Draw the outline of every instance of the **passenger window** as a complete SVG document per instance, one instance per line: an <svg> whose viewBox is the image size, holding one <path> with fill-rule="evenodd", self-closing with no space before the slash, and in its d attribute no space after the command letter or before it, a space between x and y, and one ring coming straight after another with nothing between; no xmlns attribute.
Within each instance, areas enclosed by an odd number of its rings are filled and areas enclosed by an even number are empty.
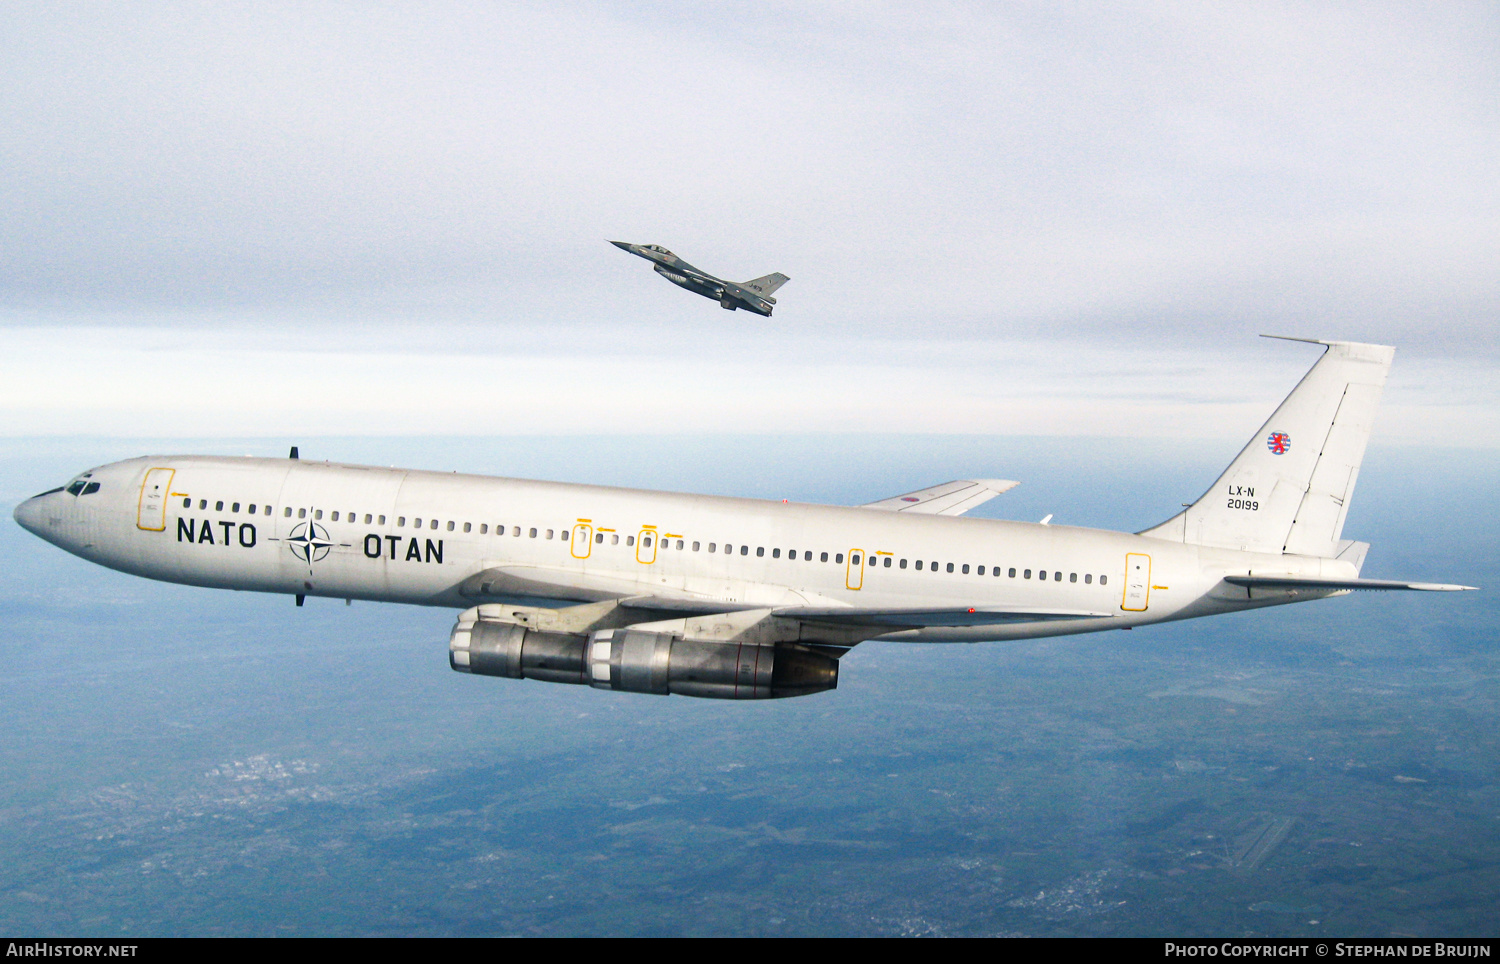
<svg viewBox="0 0 1500 964"><path fill-rule="evenodd" d="M597 544L603 544L604 540L605 534L601 532L595 534L595 540Z"/></svg>
<svg viewBox="0 0 1500 964"><path fill-rule="evenodd" d="M970 568L969 564L963 564L960 571L964 574L968 574Z"/></svg>
<svg viewBox="0 0 1500 964"><path fill-rule="evenodd" d="M1085 574L1084 579L1085 584L1092 584L1092 574Z"/></svg>
<svg viewBox="0 0 1500 964"><path fill-rule="evenodd" d="M529 528L529 538L536 538L538 534L538 530L535 528Z"/></svg>
<svg viewBox="0 0 1500 964"><path fill-rule="evenodd" d="M612 545L619 545L619 534L611 534L610 539Z"/></svg>
<svg viewBox="0 0 1500 964"><path fill-rule="evenodd" d="M692 551L696 552L700 551L700 541L693 541L691 547Z"/></svg>
<svg viewBox="0 0 1500 964"><path fill-rule="evenodd" d="M439 520L434 519L430 521L429 528L433 530L438 529L439 525Z"/></svg>
<svg viewBox="0 0 1500 964"><path fill-rule="evenodd" d="M1101 586L1107 584L1107 576L1102 574L1101 574L1099 578L1099 583Z"/></svg>
<svg viewBox="0 0 1500 964"><path fill-rule="evenodd" d="M1046 581L1048 577L1046 572L1048 571L1042 570L1038 572L1038 577L1040 581Z"/></svg>
<svg viewBox="0 0 1500 964"><path fill-rule="evenodd" d="M183 508L191 508L191 499L186 497L183 501Z"/></svg>
<svg viewBox="0 0 1500 964"><path fill-rule="evenodd" d="M652 539L649 535L642 537L642 548L648 548L652 546Z"/></svg>
<svg viewBox="0 0 1500 964"><path fill-rule="evenodd" d="M635 536L627 536L625 542L626 546L633 546L635 541Z"/></svg>
<svg viewBox="0 0 1500 964"><path fill-rule="evenodd" d="M207 501L203 499L200 499L199 506L199 510L205 510L207 506Z"/></svg>
<svg viewBox="0 0 1500 964"><path fill-rule="evenodd" d="M292 511L291 507L286 507L284 510L284 517L289 518L292 516Z"/></svg>
<svg viewBox="0 0 1500 964"><path fill-rule="evenodd" d="M708 545L708 550L711 554L716 551L716 544L711 541Z"/></svg>
<svg viewBox="0 0 1500 964"><path fill-rule="evenodd" d="M781 554L781 550L778 548L773 548L772 553L772 558L780 558Z"/></svg>
<svg viewBox="0 0 1500 964"><path fill-rule="evenodd" d="M923 560L917 560L914 567L918 571L922 571L923 567Z"/></svg>
<svg viewBox="0 0 1500 964"><path fill-rule="evenodd" d="M835 554L835 560L836 564L842 564L844 560L842 552Z"/></svg>
<svg viewBox="0 0 1500 964"><path fill-rule="evenodd" d="M1062 579L1062 575L1061 571L1055 571L1053 581L1060 582Z"/></svg>
<svg viewBox="0 0 1500 964"><path fill-rule="evenodd" d="M314 519L319 520L323 519L323 510L314 510Z"/></svg>
<svg viewBox="0 0 1500 964"><path fill-rule="evenodd" d="M851 558L850 561L851 565L856 566L860 565L861 559L858 554L851 554Z"/></svg>
<svg viewBox="0 0 1500 964"><path fill-rule="evenodd" d="M398 517L397 522L397 527L405 527L406 523L406 517Z"/></svg>
<svg viewBox="0 0 1500 964"><path fill-rule="evenodd" d="M812 561L812 557L813 555L812 551L805 551L804 558L805 561Z"/></svg>
<svg viewBox="0 0 1500 964"><path fill-rule="evenodd" d="M1017 570L1013 567L1008 570L1008 574L1009 578L1015 578L1017 574Z"/></svg>
<svg viewBox="0 0 1500 964"><path fill-rule="evenodd" d="M334 511L331 515L331 521L339 521L340 512Z"/></svg>
<svg viewBox="0 0 1500 964"><path fill-rule="evenodd" d="M419 517L413 518L413 527L419 529L423 527L423 520Z"/></svg>
<svg viewBox="0 0 1500 964"><path fill-rule="evenodd" d="M1076 573L1070 573L1069 578L1069 583L1075 583L1078 581L1078 577Z"/></svg>
<svg viewBox="0 0 1500 964"><path fill-rule="evenodd" d="M678 539L676 542L676 549L681 551L684 547L684 540Z"/></svg>
<svg viewBox="0 0 1500 964"><path fill-rule="evenodd" d="M488 524L481 524L480 529L480 534L488 534Z"/></svg>
<svg viewBox="0 0 1500 964"><path fill-rule="evenodd" d="M756 551L757 557L764 557L765 553L764 547L758 547Z"/></svg>
<svg viewBox="0 0 1500 964"><path fill-rule="evenodd" d="M748 545L742 545L740 548L740 554L743 556L747 556L749 551Z"/></svg>
<svg viewBox="0 0 1500 964"><path fill-rule="evenodd" d="M820 555L820 561L826 563L828 560L828 553L823 551Z"/></svg>
<svg viewBox="0 0 1500 964"><path fill-rule="evenodd" d="M224 501L217 501L215 511L222 511L224 507Z"/></svg>
<svg viewBox="0 0 1500 964"><path fill-rule="evenodd" d="M297 516L299 519L306 518L307 512L306 508L299 508L297 511Z"/></svg>
<svg viewBox="0 0 1500 964"><path fill-rule="evenodd" d="M950 562L946 564L946 572L951 573L954 571L954 564Z"/></svg>
<svg viewBox="0 0 1500 964"><path fill-rule="evenodd" d="M981 576L985 575L985 566L982 565L977 567L976 573Z"/></svg>
<svg viewBox="0 0 1500 964"><path fill-rule="evenodd" d="M455 531L456 522L449 520L446 525L446 530L450 532Z"/></svg>
<svg viewBox="0 0 1500 964"><path fill-rule="evenodd" d="M386 518L383 514L378 516L378 522L381 526L386 524Z"/></svg>
<svg viewBox="0 0 1500 964"><path fill-rule="evenodd" d="M891 557L883 557L883 566L888 569L892 563Z"/></svg>
<svg viewBox="0 0 1500 964"><path fill-rule="evenodd" d="M993 567L992 572L993 576L998 578L1002 575L1000 567Z"/></svg>
<svg viewBox="0 0 1500 964"><path fill-rule="evenodd" d="M907 569L907 559L904 558L899 561L899 569Z"/></svg>
<svg viewBox="0 0 1500 964"><path fill-rule="evenodd" d="M1023 574L1024 579L1032 579L1032 570L1026 569Z"/></svg>
<svg viewBox="0 0 1500 964"><path fill-rule="evenodd" d="M465 522L463 526L463 532L467 533L471 532L472 528L471 523Z"/></svg>
<svg viewBox="0 0 1500 964"><path fill-rule="evenodd" d="M512 529L512 537L520 537L522 533L521 527L515 525Z"/></svg>

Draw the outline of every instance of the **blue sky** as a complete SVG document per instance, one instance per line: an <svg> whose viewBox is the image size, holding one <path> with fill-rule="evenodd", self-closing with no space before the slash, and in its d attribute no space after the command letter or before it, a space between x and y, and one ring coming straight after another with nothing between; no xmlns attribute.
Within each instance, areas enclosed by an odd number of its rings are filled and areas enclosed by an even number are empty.
<svg viewBox="0 0 1500 964"><path fill-rule="evenodd" d="M0 366L0 434L231 435L255 434L894 431L1245 437L1312 360L1304 348L1256 342L1259 331L1380 341L1401 347L1377 437L1479 447L1500 445L1496 336L1500 328L1500 16L1492 5L759 5L321 4L15 4L0 8L0 316L9 348ZM665 283L605 239L664 243L706 269L740 279L780 270L791 276L773 320L728 313Z"/></svg>

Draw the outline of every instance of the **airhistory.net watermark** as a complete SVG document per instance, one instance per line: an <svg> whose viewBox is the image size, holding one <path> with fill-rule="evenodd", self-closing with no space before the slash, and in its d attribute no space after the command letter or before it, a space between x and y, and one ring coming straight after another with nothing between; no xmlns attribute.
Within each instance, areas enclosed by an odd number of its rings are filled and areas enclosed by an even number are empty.
<svg viewBox="0 0 1500 964"><path fill-rule="evenodd" d="M7 942L5 954L8 957L73 957L78 958L101 957L135 957L139 944L94 943L90 942L13 941Z"/></svg>

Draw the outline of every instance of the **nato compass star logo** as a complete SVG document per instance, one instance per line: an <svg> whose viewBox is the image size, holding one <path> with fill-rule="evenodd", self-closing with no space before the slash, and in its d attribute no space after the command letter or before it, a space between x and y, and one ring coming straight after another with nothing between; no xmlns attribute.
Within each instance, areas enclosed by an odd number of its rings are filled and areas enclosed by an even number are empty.
<svg viewBox="0 0 1500 964"><path fill-rule="evenodd" d="M294 554L301 561L309 563L320 561L327 555L334 544L325 528L315 523L307 522L296 526L286 540Z"/></svg>
<svg viewBox="0 0 1500 964"><path fill-rule="evenodd" d="M1267 439L1267 444L1268 448L1273 454L1280 455L1284 454L1290 449L1291 443L1290 437L1287 433L1281 432L1273 432Z"/></svg>

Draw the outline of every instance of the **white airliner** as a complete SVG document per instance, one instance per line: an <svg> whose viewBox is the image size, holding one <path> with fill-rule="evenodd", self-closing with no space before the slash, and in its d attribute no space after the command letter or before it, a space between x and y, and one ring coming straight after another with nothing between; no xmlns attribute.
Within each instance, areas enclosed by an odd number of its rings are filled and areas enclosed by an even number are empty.
<svg viewBox="0 0 1500 964"><path fill-rule="evenodd" d="M1324 340L1325 353L1203 497L1167 522L1136 534L959 516L1018 483L998 480L955 481L856 508L798 504L302 461L200 456L144 457L97 467L16 507L15 520L34 534L82 558L134 575L198 586L341 598L464 608L450 637L450 665L459 672L582 684L625 691L740 699L804 695L836 687L840 657L860 641L976 642L1111 630L1321 598L1360 589L1453 591L1473 587L1359 579L1368 544L1341 539L1345 517L1394 348Z"/></svg>

